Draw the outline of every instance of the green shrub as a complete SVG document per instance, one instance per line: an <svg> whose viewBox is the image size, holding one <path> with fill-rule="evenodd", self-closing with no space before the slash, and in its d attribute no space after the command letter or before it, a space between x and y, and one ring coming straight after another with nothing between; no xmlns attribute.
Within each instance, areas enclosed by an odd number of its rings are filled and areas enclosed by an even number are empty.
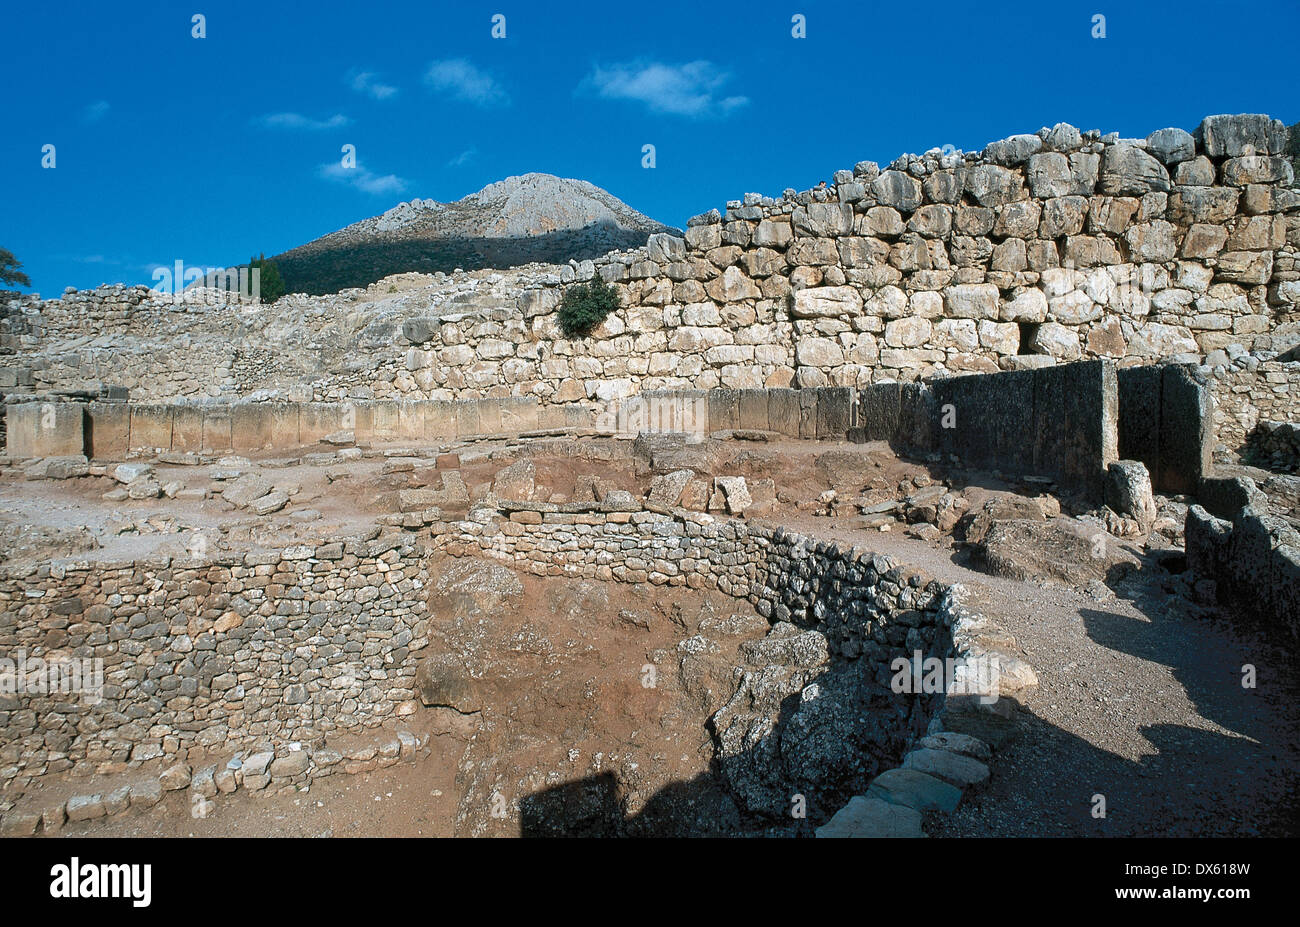
<svg viewBox="0 0 1300 927"><path fill-rule="evenodd" d="M266 259L264 254L250 260L250 268L260 268L259 282L261 302L267 304L273 303L286 293L286 288L276 264Z"/></svg>
<svg viewBox="0 0 1300 927"><path fill-rule="evenodd" d="M590 283L574 285L565 290L557 311L558 323L564 335L568 338L585 337L606 319L609 314L619 308L620 303L617 290L597 275Z"/></svg>

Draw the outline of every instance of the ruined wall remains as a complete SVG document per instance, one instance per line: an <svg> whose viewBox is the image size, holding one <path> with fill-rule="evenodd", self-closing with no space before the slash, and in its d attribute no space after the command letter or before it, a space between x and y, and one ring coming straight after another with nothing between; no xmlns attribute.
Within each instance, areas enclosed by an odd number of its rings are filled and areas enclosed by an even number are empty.
<svg viewBox="0 0 1300 927"><path fill-rule="evenodd" d="M1238 498L1232 499L1233 493L1220 490L1214 495L1238 504L1232 512L1220 507L1220 518L1198 505L1189 507L1185 527L1185 543L1188 567L1192 574L1197 592L1203 598L1243 608L1265 622L1285 629L1293 639L1300 636L1300 534L1288 521L1268 513L1267 500L1261 498L1251 480L1231 480L1245 488Z"/></svg>
<svg viewBox="0 0 1300 927"><path fill-rule="evenodd" d="M1246 357L1239 363L1211 367L1209 381L1214 401L1213 417L1216 443L1234 455L1241 451L1259 423L1264 421L1300 424L1300 361L1275 361L1259 363L1255 358Z"/></svg>
<svg viewBox="0 0 1300 927"><path fill-rule="evenodd" d="M0 652L52 661L103 659L103 699L91 704L79 694L12 691L0 696L0 755L5 779L68 770L88 774L104 763L135 765L200 746L214 750L315 740L335 732L362 732L416 710L415 668L427 645L428 554L432 551L499 558L535 574L710 588L749 601L766 617L813 627L825 633L839 657L865 660L866 670L883 686L890 680L889 662L901 655L949 656L952 645L947 587L884 556L679 510L617 511L609 506L512 503L508 512L477 508L466 521L434 524L432 543L408 533L373 540L351 539L229 557L114 563L74 560L0 571ZM918 696L911 720L922 731L942 697Z"/></svg>
<svg viewBox="0 0 1300 927"><path fill-rule="evenodd" d="M891 661L920 651L926 656L948 657L952 631L940 621L941 604L948 587L920 571L908 569L891 558L856 547L817 541L791 532L733 521L719 522L705 514L679 510L602 511L599 505L504 502L500 513L479 509L480 518L434 526L435 545L453 556L487 556L539 575L712 589L752 603L763 617L815 629L825 634L836 657L864 661L864 672L882 686L889 686Z"/></svg>
<svg viewBox="0 0 1300 927"><path fill-rule="evenodd" d="M606 401L644 390L856 385L950 373L1015 369L1083 358L1111 358L1123 366L1173 357L1189 361L1234 345L1266 354L1300 344L1300 198L1282 150L1286 129L1266 116L1209 116L1194 134L1166 128L1139 140L1081 132L1065 124L992 143L979 154L904 155L884 169L865 161L816 189L769 198L755 194L690 220L685 239L654 235L647 247L565 267L534 267L499 273L433 275L425 288L357 291L321 298L289 297L272 307L176 309L122 288L18 307L20 353L0 359L0 382L51 388L123 377L139 399L231 395L263 388L300 399L536 397L546 404ZM586 341L568 341L559 333L555 310L565 285L596 273L618 286L624 305Z"/></svg>
<svg viewBox="0 0 1300 927"><path fill-rule="evenodd" d="M49 664L69 660L103 660L103 700L93 703L73 693L37 694L11 680L0 680L0 777L31 776L68 769L89 774L101 763L140 762L183 753L191 746L240 748L261 742L302 740L331 732L360 732L392 719L414 694L415 658L427 644L423 589L428 579L422 552L408 535L388 539L348 539L317 545L190 560L156 558L140 562L57 561L32 567L0 566L0 653L15 662L21 653Z"/></svg>

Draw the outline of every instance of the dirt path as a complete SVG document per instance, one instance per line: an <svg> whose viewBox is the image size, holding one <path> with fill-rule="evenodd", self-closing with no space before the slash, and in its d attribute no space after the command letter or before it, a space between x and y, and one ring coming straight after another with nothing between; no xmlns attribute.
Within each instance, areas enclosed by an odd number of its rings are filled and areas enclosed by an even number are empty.
<svg viewBox="0 0 1300 927"><path fill-rule="evenodd" d="M1300 726L1293 711L1299 695L1295 659L1258 628L1234 615L1196 608L1161 587L1170 578L1157 567L1146 568L1111 595L1092 596L1057 585L1038 586L981 574L955 562L950 550L897 534L861 531L829 519L808 517L786 521L790 529L860 544L967 586L971 603L1016 637L1041 684L1016 715L1018 736L995 755L992 782L953 815L936 819L929 832L945 836L1029 836L1294 835L1300 831ZM1256 667L1256 688L1242 687L1243 665ZM1097 794L1105 797L1105 818L1092 816Z"/></svg>

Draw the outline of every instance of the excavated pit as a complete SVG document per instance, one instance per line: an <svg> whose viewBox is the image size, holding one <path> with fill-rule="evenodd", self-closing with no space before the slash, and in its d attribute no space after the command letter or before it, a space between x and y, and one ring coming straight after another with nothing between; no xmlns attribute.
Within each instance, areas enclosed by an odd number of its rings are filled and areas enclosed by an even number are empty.
<svg viewBox="0 0 1300 927"><path fill-rule="evenodd" d="M439 564L430 602L431 651L416 676L437 749L462 750L455 782L458 797L453 832L465 835L686 835L797 834L821 824L883 769L896 764L915 729L910 696L897 696L878 683L866 660L847 658L822 632L762 617L748 602L712 591L660 587L650 597L644 587L609 581L533 577L484 560L447 558Z"/></svg>

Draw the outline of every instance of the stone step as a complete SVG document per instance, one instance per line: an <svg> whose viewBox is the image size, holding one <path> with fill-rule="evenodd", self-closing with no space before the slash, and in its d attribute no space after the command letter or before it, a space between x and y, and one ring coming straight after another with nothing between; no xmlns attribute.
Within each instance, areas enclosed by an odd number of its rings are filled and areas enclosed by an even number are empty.
<svg viewBox="0 0 1300 927"><path fill-rule="evenodd" d="M947 751L964 755L983 762L988 762L991 758L992 752L989 745L975 737L961 733L947 731L933 734L919 740L919 747Z"/></svg>
<svg viewBox="0 0 1300 927"><path fill-rule="evenodd" d="M960 788L968 788L984 784L991 774L987 765L972 758L943 750L921 748L910 753L904 759L903 768L919 771L943 780Z"/></svg>
<svg viewBox="0 0 1300 927"><path fill-rule="evenodd" d="M824 825L816 829L816 837L821 838L913 838L926 836L921 829L922 815L915 809L874 797L855 796Z"/></svg>
<svg viewBox="0 0 1300 927"><path fill-rule="evenodd" d="M896 768L886 771L875 778L869 786L868 795L920 811L937 810L947 812L955 811L962 797L962 790L928 774L917 770Z"/></svg>

